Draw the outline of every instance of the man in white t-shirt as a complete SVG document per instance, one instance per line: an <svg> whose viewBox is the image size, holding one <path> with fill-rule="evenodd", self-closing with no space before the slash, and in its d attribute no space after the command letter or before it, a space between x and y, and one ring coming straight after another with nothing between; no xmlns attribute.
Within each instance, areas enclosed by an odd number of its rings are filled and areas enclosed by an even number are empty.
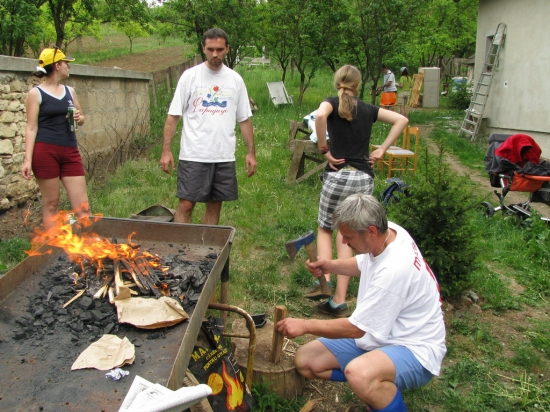
<svg viewBox="0 0 550 412"><path fill-rule="evenodd" d="M176 167L170 146L179 120L183 116L183 128L181 137L178 169L177 196L179 200L174 219L175 222L190 223L196 202L207 203L201 223L212 225L218 224L223 201L229 201L238 199L238 191L235 162L235 150L236 144L235 123L238 122L247 150L245 161L248 178L256 172L256 164L253 129L250 117L252 116L246 87L241 76L222 63L229 50L228 36L222 29L212 28L204 34L202 43L206 61L185 71L179 79L164 127L164 137L160 164L164 172L168 173Z"/></svg>
<svg viewBox="0 0 550 412"><path fill-rule="evenodd" d="M348 381L356 396L367 404L372 412L378 411L391 412L406 410L400 391L424 385L435 375L439 375L446 350L445 341L445 330L437 281L413 240L405 229L387 220L384 209L374 197L360 193L347 197L335 210L333 219L343 237L343 243L352 248L357 255L348 259L329 260L320 258L317 262L307 262L308 270L316 277L329 273L360 277L360 282L356 309L349 318L326 320L286 318L277 324L279 333L291 338L309 333L322 337L301 347L295 355L295 365L299 373L309 379L327 379L339 381Z"/></svg>

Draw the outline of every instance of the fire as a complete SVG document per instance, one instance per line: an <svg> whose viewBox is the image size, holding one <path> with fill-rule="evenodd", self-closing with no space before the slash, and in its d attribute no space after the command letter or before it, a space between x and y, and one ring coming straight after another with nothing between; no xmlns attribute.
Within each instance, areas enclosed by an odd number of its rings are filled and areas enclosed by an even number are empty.
<svg viewBox="0 0 550 412"><path fill-rule="evenodd" d="M133 260L140 255L150 258L157 258L148 253L140 251L136 246L132 244L131 237L136 233L131 233L128 238L128 244L113 244L107 239L101 237L93 232L80 232L80 230L88 227L96 221L102 218L101 214L80 219L73 225L67 223L65 219L67 212L61 211L55 221L55 225L47 230L41 231L35 228L35 233L31 242L32 246L30 251L25 252L31 256L39 254L36 249L45 244L63 249L71 260L81 264L85 259L97 265L99 270L102 267L101 260L107 258L114 260L117 259L124 259ZM161 265L156 261L155 266Z"/></svg>
<svg viewBox="0 0 550 412"><path fill-rule="evenodd" d="M30 256L39 255L38 249L45 244L63 249L70 260L80 265L84 274L85 263L95 266L98 279L103 278L104 284L108 284L114 278L105 276L105 264L107 260L120 263L115 263L120 270L124 270L131 275L139 286L143 293L148 290L156 295L161 295L156 291L160 286L162 294L169 296L170 291L166 284L160 282L156 276L151 280L146 279L155 274L149 269L156 269L164 273L165 269L161 266L159 257L142 250L132 242L132 237L135 233L128 235L128 244L121 244L113 243L93 232L84 230L103 217L99 215L82 218L70 225L67 212L61 211L53 220L53 225L46 230L42 231L35 229L31 250L25 252ZM73 279L75 283L79 280L76 273ZM119 286L123 285L124 281L119 280L117 291ZM52 253L51 249L42 253Z"/></svg>
<svg viewBox="0 0 550 412"><path fill-rule="evenodd" d="M233 378L227 371L226 365L224 361L222 361L222 375L224 383L227 389L226 403L227 409L231 411L238 410L238 407L243 404L244 395L244 391L243 387L241 383L237 378L238 377Z"/></svg>

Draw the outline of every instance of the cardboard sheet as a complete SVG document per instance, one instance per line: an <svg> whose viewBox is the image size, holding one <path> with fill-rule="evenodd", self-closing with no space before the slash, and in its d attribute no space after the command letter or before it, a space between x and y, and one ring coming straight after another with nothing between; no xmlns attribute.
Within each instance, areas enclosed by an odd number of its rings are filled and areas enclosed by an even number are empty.
<svg viewBox="0 0 550 412"><path fill-rule="evenodd" d="M178 301L169 297L162 297L158 299L135 297L121 300L116 300L115 303L117 310L119 323L129 323L139 328L148 329L152 329L161 328L174 325L188 319L189 317Z"/></svg>

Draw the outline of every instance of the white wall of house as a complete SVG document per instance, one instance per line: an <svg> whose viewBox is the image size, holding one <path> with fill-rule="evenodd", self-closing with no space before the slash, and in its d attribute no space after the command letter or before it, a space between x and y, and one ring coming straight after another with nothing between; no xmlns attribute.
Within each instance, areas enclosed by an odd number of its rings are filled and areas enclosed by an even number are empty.
<svg viewBox="0 0 550 412"><path fill-rule="evenodd" d="M507 27L506 39L500 55L500 67L494 75L490 93L484 115L488 117L488 133L525 133L534 138L542 148L544 157L550 158L550 28L549 24L550 8L550 0L479 0L477 39L475 62L475 80L478 79L485 60L486 53L490 43L487 38L494 34L499 23L505 23Z"/></svg>

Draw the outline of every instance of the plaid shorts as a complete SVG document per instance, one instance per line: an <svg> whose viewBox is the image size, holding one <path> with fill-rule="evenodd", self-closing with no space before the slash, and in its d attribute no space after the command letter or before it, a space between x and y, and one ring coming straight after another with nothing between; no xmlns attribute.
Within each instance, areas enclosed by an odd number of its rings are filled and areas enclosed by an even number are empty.
<svg viewBox="0 0 550 412"><path fill-rule="evenodd" d="M323 185L320 199L319 208L318 225L322 228L328 230L334 230L332 219L332 215L335 209L340 202L352 194L359 193L372 194L374 186L374 180L370 175L364 172L356 170L340 170L337 172L325 172L323 175Z"/></svg>

